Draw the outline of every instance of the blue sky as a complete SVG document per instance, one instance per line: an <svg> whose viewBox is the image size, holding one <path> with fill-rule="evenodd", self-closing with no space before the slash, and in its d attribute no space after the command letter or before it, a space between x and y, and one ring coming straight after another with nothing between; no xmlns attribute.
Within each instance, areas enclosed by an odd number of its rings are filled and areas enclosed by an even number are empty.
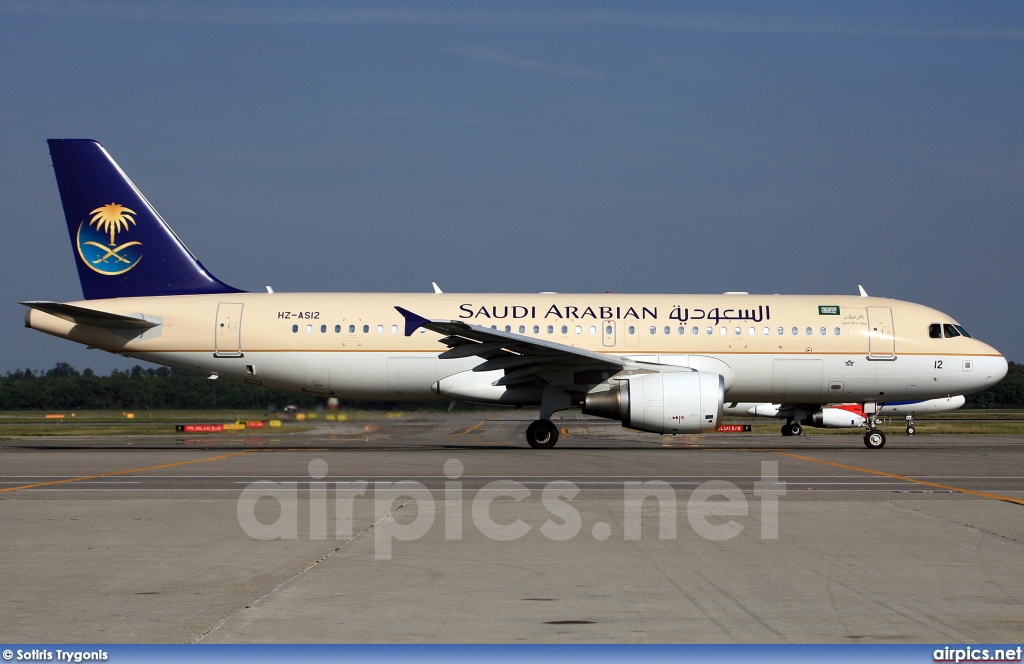
<svg viewBox="0 0 1024 664"><path fill-rule="evenodd" d="M920 302L946 312L1015 361L1024 361L1024 290L1019 269L1024 237L1024 6L1020 2L954 3L372 3L0 2L0 183L5 239L0 308L0 371L66 362L104 372L135 363L21 328L21 299L73 300L81 295L44 139L52 137L97 138L210 270L237 288L303 291L427 291L434 279L448 291L855 293L860 283L872 294Z"/></svg>

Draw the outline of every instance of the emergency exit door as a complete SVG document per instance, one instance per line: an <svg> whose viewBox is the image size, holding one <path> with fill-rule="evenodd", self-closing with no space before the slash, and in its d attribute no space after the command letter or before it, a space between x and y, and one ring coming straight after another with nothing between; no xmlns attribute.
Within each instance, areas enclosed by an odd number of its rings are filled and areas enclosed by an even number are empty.
<svg viewBox="0 0 1024 664"><path fill-rule="evenodd" d="M240 324L243 306L241 303L219 303L217 310L215 337L215 357L237 357L242 356L240 341Z"/></svg>
<svg viewBox="0 0 1024 664"><path fill-rule="evenodd" d="M605 320L601 322L602 328L602 333L603 345L606 347L614 347L616 344L616 329L617 323L612 320Z"/></svg>

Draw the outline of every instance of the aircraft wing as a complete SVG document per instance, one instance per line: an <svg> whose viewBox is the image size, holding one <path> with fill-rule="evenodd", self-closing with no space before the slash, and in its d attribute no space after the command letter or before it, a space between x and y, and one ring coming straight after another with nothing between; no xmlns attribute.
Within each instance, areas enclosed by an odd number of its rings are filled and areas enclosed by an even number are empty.
<svg viewBox="0 0 1024 664"><path fill-rule="evenodd" d="M626 361L614 355L607 355L575 347L455 320L430 320L396 306L405 319L405 335L410 336L420 327L445 335L440 341L450 349L438 355L441 360L479 356L484 361L472 370L479 371L505 370L505 376L495 384L509 386L524 385L535 381L571 384L575 379L552 380L538 374L553 375L566 371L571 376L578 372L590 370L601 372L617 373L628 365Z"/></svg>
<svg viewBox="0 0 1024 664"><path fill-rule="evenodd" d="M96 310L83 307L56 302L42 301L24 301L20 304L77 324L112 329L146 329L155 327L161 323L133 315L125 315Z"/></svg>

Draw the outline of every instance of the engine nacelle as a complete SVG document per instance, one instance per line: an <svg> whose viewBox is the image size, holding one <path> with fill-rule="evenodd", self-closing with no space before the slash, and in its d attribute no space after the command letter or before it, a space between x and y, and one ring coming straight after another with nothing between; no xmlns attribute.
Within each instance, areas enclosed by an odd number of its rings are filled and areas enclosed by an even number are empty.
<svg viewBox="0 0 1024 664"><path fill-rule="evenodd" d="M721 417L724 400L724 380L721 375L709 372L694 371L636 375L619 381L619 385L610 390L586 395L582 413L621 421L624 427L661 434L696 433L715 430Z"/></svg>
<svg viewBox="0 0 1024 664"><path fill-rule="evenodd" d="M864 426L865 422L865 417L861 414L840 408L830 407L825 407L813 413L811 417L811 424L816 427L827 428L852 428Z"/></svg>

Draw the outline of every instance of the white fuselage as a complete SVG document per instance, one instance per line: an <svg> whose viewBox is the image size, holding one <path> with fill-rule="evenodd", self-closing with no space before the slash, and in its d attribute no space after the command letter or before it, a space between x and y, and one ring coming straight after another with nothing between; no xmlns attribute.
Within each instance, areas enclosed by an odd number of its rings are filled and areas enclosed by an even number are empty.
<svg viewBox="0 0 1024 664"><path fill-rule="evenodd" d="M161 324L143 332L103 329L74 323L34 309L26 317L28 327L130 357L255 385L348 398L391 400L438 398L437 382L480 365L481 358L437 359L446 348L436 333L421 329L406 337L403 317L393 308L400 305L426 318L456 320L637 361L694 368L724 375L726 402L825 403L930 399L979 391L1005 376L1007 361L992 347L970 337L931 338L929 324L956 324L948 315L921 305L882 298L844 296L718 295L288 293L241 293L225 295L188 295L91 300L72 304L124 315L142 315ZM609 376L588 377L593 385Z"/></svg>

